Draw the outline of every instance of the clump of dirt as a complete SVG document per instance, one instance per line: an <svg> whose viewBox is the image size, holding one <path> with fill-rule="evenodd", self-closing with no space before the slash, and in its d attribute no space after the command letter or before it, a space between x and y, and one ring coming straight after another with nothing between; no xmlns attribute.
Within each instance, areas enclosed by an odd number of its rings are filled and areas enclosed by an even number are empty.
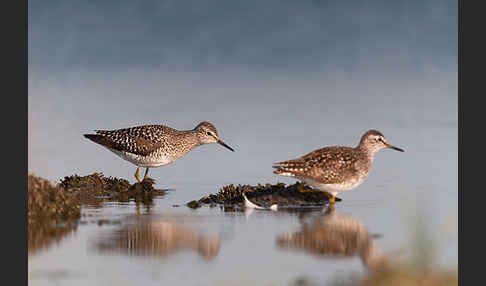
<svg viewBox="0 0 486 286"><path fill-rule="evenodd" d="M80 209L81 204L78 198L65 191L58 185L53 185L47 180L30 174L28 177L28 250L30 255L41 249L46 248L54 242L59 242L64 236L76 230L75 226L69 226L69 222L75 222L79 219L81 214ZM61 223L68 225L63 227L55 226Z"/></svg>
<svg viewBox="0 0 486 286"><path fill-rule="evenodd" d="M287 186L283 183L278 183L274 185L269 184L253 186L249 185L240 185L234 186L233 184L222 187L219 192L202 198L197 201L192 201L186 204L188 207L197 208L203 205L220 205L236 207L243 207L244 203L243 193L253 203L263 207L269 207L275 203L280 207L306 207L323 206L328 202L329 194L309 188L302 183L298 182ZM337 202L342 200L336 197Z"/></svg>
<svg viewBox="0 0 486 286"><path fill-rule="evenodd" d="M53 185L48 180L32 175L28 175L28 223L31 224L37 221L46 220L55 221L63 221L72 219L76 219L80 217L80 203L78 199L67 192L64 192L63 188L58 185Z"/></svg>
<svg viewBox="0 0 486 286"><path fill-rule="evenodd" d="M165 194L165 190L154 188L155 180L148 178L139 183L131 184L125 179L110 177L106 177L101 173L93 173L95 174L84 176L73 175L71 176L66 176L61 182L61 186L68 192L76 193L82 201L89 201L96 198L111 199L116 199L122 201L126 201L132 198L144 200L148 198L152 198L155 195Z"/></svg>
<svg viewBox="0 0 486 286"><path fill-rule="evenodd" d="M134 198L138 209L140 202L148 207L152 204L152 200L155 195L161 195L166 191L153 188L155 181L150 179L131 185L127 180L110 177L105 177L101 172L86 176L73 175L65 177L60 184L51 184L48 180L32 175L28 175L28 249L31 254L42 248L46 248L53 242L58 241L68 234L76 230L76 225L81 215L81 204L98 204L106 200L128 201Z"/></svg>

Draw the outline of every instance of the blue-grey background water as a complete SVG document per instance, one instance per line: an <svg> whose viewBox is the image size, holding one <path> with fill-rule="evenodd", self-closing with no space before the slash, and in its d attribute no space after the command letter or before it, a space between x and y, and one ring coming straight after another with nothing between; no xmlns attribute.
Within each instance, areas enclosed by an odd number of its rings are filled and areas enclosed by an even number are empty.
<svg viewBox="0 0 486 286"><path fill-rule="evenodd" d="M208 120L217 127L222 139L235 149L234 153L214 144L199 147L175 163L151 170L150 175L157 180L157 187L175 189L156 200L148 212L142 208L142 214L160 222L169 221L220 240L220 249L210 260L190 249L162 256L135 256L97 251L92 243L131 222L138 212L134 203L108 203L102 208L83 208L84 221L74 233L43 251L29 257L29 282L33 285L93 285L142 283L146 285L283 285L303 276L324 284L339 276L364 272L359 257L338 259L279 249L275 238L283 233L298 231L301 225L298 213L255 211L251 214L223 212L217 208L188 209L184 203L215 192L226 184L291 183L295 180L274 175L271 167L274 162L298 157L318 148L331 145L356 145L362 133L371 128L380 130L392 144L405 149L405 153L384 150L377 154L371 174L358 189L339 195L344 200L337 204L337 210L363 222L372 233L381 234L374 242L384 252L409 251L419 223L423 223L434 244L438 263L453 268L457 265L457 4L453 1L244 1L123 1L117 2L29 1L29 93L28 142L29 172L56 182L70 174L86 175L100 171L107 176L122 177L134 182L134 166L81 136L95 129L114 129L143 124L165 124L178 129L193 129L199 121ZM102 219L115 220L122 225L99 226L89 222Z"/></svg>

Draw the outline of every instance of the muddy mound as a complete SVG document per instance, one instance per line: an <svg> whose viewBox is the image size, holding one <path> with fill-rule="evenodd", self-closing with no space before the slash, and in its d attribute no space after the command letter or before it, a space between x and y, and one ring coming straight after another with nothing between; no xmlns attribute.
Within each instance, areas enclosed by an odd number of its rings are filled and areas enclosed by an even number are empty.
<svg viewBox="0 0 486 286"><path fill-rule="evenodd" d="M263 207L269 207L276 204L280 207L305 207L322 206L328 203L329 194L315 190L308 187L299 182L292 185L287 186L283 183L279 183L274 185L270 184L253 186L249 185L240 185L234 186L233 184L222 187L219 192L202 198L197 201L192 201L186 204L193 209L204 205L218 205L244 207L244 202L243 193L253 203ZM336 197L337 202L342 200Z"/></svg>
<svg viewBox="0 0 486 286"><path fill-rule="evenodd" d="M51 184L48 180L32 175L28 175L28 245L29 255L41 249L45 249L54 242L59 242L63 237L77 230L76 225L81 215L81 204L97 205L106 200L127 201L134 198L138 209L140 202L149 208L153 202L152 199L157 195L163 195L166 191L153 188L154 182L151 178L132 185L127 180L110 177L105 177L101 172L86 176L73 175L64 178L60 184Z"/></svg>
<svg viewBox="0 0 486 286"><path fill-rule="evenodd" d="M48 180L32 175L28 175L28 220L29 224L39 220L62 220L75 219L80 217L80 202L74 197L68 193L67 193L58 185L53 185Z"/></svg>
<svg viewBox="0 0 486 286"><path fill-rule="evenodd" d="M54 242L59 242L63 237L72 232L75 231L75 227L69 226L61 227L57 227L56 224L69 224L69 222L76 221L80 218L80 201L74 196L64 191L62 187L52 184L47 180L33 175L28 175L28 249L29 255L47 247Z"/></svg>
<svg viewBox="0 0 486 286"><path fill-rule="evenodd" d="M156 183L153 179L148 178L139 183L131 184L125 179L110 177L106 177L101 173L94 173L91 175L83 176L73 175L64 177L61 181L61 186L68 192L74 193L79 196L81 200L89 200L94 198L117 199L124 201L131 198L150 197L157 195L165 194L165 190L156 189L152 186Z"/></svg>

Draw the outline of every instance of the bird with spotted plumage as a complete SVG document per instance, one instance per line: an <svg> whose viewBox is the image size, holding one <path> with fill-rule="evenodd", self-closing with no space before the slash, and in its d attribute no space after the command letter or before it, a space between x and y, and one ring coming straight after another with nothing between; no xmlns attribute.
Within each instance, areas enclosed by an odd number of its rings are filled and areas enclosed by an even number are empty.
<svg viewBox="0 0 486 286"><path fill-rule="evenodd" d="M329 200L330 204L334 204L336 195L342 192L354 189L363 182L370 172L375 154L380 150L384 148L388 148L403 152L404 150L387 143L383 134L376 130L368 130L361 138L359 144L355 147L334 146L321 148L299 158L277 163L273 166L275 174L296 178L318 190L325 192L330 195Z"/></svg>
<svg viewBox="0 0 486 286"><path fill-rule="evenodd" d="M106 148L122 158L136 165L137 169L135 173L135 177L140 184L141 180L139 174L140 168L145 166L146 170L143 180L147 178L149 168L152 168L166 165L182 157L196 147L204 144L217 143L234 152L232 148L219 139L219 135L214 125L206 121L199 123L193 130L179 130L163 125L146 125L120 129L116 130L94 130L97 134L84 134L85 137Z"/></svg>

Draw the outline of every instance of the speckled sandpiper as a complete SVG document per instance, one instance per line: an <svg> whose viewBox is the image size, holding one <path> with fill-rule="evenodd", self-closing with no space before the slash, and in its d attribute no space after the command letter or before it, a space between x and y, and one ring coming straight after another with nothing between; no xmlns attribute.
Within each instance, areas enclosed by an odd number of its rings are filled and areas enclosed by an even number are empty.
<svg viewBox="0 0 486 286"><path fill-rule="evenodd" d="M318 190L326 192L330 194L329 202L334 205L335 197L338 193L354 189L363 182L370 172L375 154L380 150L384 148L389 148L403 152L405 151L387 143L383 134L376 130L369 130L362 136L358 146L354 148L350 147L335 146L322 148L296 159L276 163L274 173L284 176L294 177L300 180Z"/></svg>
<svg viewBox="0 0 486 286"><path fill-rule="evenodd" d="M122 158L136 165L137 169L135 173L135 177L139 183L142 181L139 176L140 167L146 167L144 180L147 176L149 168L159 167L170 163L185 155L195 147L205 144L213 143L217 143L233 151L233 149L220 140L217 130L211 123L205 121L200 123L193 130L177 130L164 125L147 125L115 130L95 130L96 134L84 134L85 137L105 147Z"/></svg>

